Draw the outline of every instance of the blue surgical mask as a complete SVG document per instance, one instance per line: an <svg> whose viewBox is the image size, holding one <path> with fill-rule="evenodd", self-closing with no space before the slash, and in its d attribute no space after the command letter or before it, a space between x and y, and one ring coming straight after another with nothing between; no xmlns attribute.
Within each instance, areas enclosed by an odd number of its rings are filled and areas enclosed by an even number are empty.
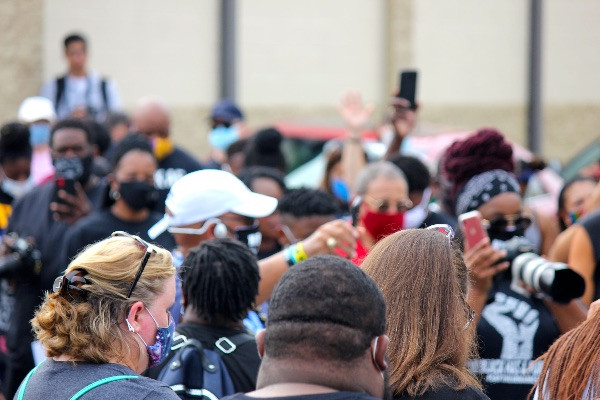
<svg viewBox="0 0 600 400"><path fill-rule="evenodd" d="M140 338L146 347L149 358L149 364L148 369L159 364L168 356L172 346L175 328L175 322L169 313L169 327L160 327L153 316L147 308L146 309L157 326L156 340L153 345L148 345L144 340L139 333L136 333ZM130 332L134 332L134 330L127 319L126 320Z"/></svg>
<svg viewBox="0 0 600 400"><path fill-rule="evenodd" d="M239 139L239 132L237 127L233 125L227 127L220 125L211 130L208 136L209 142L212 147L216 149L224 151L233 143Z"/></svg>
<svg viewBox="0 0 600 400"><path fill-rule="evenodd" d="M49 143L50 133L51 129L50 128L50 124L46 123L36 123L31 125L29 129L30 133L30 143L33 147L43 145Z"/></svg>

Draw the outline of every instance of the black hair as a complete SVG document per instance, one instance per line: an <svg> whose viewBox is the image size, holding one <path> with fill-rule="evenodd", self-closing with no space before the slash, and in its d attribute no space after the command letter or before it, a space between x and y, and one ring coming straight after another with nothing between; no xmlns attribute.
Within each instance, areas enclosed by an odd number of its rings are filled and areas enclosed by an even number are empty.
<svg viewBox="0 0 600 400"><path fill-rule="evenodd" d="M336 215L339 210L335 198L330 194L318 189L302 188L290 190L285 194L279 203L279 209L282 214L289 214L295 217L322 216Z"/></svg>
<svg viewBox="0 0 600 400"><path fill-rule="evenodd" d="M145 152L149 154L154 158L154 154L151 146L146 138L140 134L130 134L121 140L116 146L114 150L111 162L112 171L114 171L123 157L128 153L134 150Z"/></svg>
<svg viewBox="0 0 600 400"><path fill-rule="evenodd" d="M391 162L397 166L405 174L407 181L409 193L420 192L424 192L431 183L431 175L429 170L425 164L422 161L415 157L396 154L387 160Z"/></svg>
<svg viewBox="0 0 600 400"><path fill-rule="evenodd" d="M104 156L109 147L111 143L111 139L110 134L104 125L94 120L85 120L89 125L93 131L94 143L97 146L99 155Z"/></svg>
<svg viewBox="0 0 600 400"><path fill-rule="evenodd" d="M564 222L562 217L560 215L561 211L563 211L565 206L565 196L568 189L574 184L578 182L591 182L595 184L599 182L594 177L584 176L576 176L564 184L559 193L558 200L558 220L561 231L568 229Z"/></svg>
<svg viewBox="0 0 600 400"><path fill-rule="evenodd" d="M363 355L370 345L372 339L385 333L385 302L381 292L373 281L364 272L349 261L339 257L326 255L311 258L289 269L277 285L271 297L265 337L265 351L267 357L283 359L306 359L316 362L350 362Z"/></svg>
<svg viewBox="0 0 600 400"><path fill-rule="evenodd" d="M120 124L124 124L130 126L131 121L128 115L124 113L117 112L113 112L108 114L104 122L104 126L109 132L116 126Z"/></svg>
<svg viewBox="0 0 600 400"><path fill-rule="evenodd" d="M67 49L69 45L75 42L81 42L84 44L84 48L87 48L87 42L85 38L81 34L77 33L75 33L68 35L64 40L64 46L65 50Z"/></svg>
<svg viewBox="0 0 600 400"><path fill-rule="evenodd" d="M250 142L249 138L243 138L237 140L228 146L226 150L226 154L229 159L232 156L237 153L243 153L245 152L249 142Z"/></svg>
<svg viewBox="0 0 600 400"><path fill-rule="evenodd" d="M214 326L231 321L237 322L242 320L253 305L255 298L258 293L258 284L260 279L258 266L256 258L247 246L237 241L227 238L205 241L191 251L184 261L181 272L182 284L182 289L187 301L187 306L192 306L198 315Z"/></svg>
<svg viewBox="0 0 600 400"><path fill-rule="evenodd" d="M259 130L249 143L246 149L245 167L258 166L263 166L275 168L285 174L287 170L285 157L281 149L281 144L283 137L281 133L276 129L274 127Z"/></svg>
<svg viewBox="0 0 600 400"><path fill-rule="evenodd" d="M30 143L30 136L29 129L26 125L16 122L12 122L4 125L0 128L0 164L3 164L7 161L13 161L22 158L32 159L32 147Z"/></svg>
<svg viewBox="0 0 600 400"><path fill-rule="evenodd" d="M51 131L50 140L51 148L53 144L53 139L55 134L58 130L65 129L77 129L82 130L85 134L88 144L92 145L95 144L95 133L92 127L85 121L80 120L78 119L71 118L58 121L53 127Z"/></svg>
<svg viewBox="0 0 600 400"><path fill-rule="evenodd" d="M255 180L261 178L265 178L270 179L276 182L284 194L287 189L284 180L284 175L280 170L269 167L257 166L255 167L251 167L245 168L238 174L238 178L250 189L252 190L252 186Z"/></svg>

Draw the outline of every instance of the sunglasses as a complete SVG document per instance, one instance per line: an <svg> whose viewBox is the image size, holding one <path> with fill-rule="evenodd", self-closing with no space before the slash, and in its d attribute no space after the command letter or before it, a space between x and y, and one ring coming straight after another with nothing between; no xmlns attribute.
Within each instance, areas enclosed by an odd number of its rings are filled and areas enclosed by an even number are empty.
<svg viewBox="0 0 600 400"><path fill-rule="evenodd" d="M80 269L76 269L62 276L56 278L53 284L53 292L58 294L68 300L72 300L85 301L89 292L81 287L86 284L90 284L91 282L83 277L87 272Z"/></svg>
<svg viewBox="0 0 600 400"><path fill-rule="evenodd" d="M514 215L508 215L494 219L490 221L486 220L482 220L483 226L488 230L494 232L502 232L521 229L526 229L530 226L532 222L531 218L518 214Z"/></svg>
<svg viewBox="0 0 600 400"><path fill-rule="evenodd" d="M130 298L146 266L149 259L152 254L157 252L155 247L137 236L128 233L123 231L117 231L112 233L111 237L125 237L133 239L137 243L139 248L145 251L145 253L135 277L126 297L128 299Z"/></svg>
<svg viewBox="0 0 600 400"><path fill-rule="evenodd" d="M387 200L381 200L375 199L371 197L365 197L364 201L373 209L374 209L381 213L386 212L391 208L395 202L396 208L399 212L404 212L411 208L414 204L409 199L400 201L394 202Z"/></svg>

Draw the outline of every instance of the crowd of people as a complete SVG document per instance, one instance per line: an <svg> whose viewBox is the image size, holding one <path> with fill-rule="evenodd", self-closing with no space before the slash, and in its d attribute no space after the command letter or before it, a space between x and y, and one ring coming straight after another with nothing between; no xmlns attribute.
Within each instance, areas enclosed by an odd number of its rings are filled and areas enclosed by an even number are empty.
<svg viewBox="0 0 600 400"><path fill-rule="evenodd" d="M361 132L370 122L373 109L356 93L345 94L339 106L340 117L347 126L346 138L325 144L326 163L320 187L290 188L286 183L289 164L282 150L282 133L270 126L253 133L245 124L245 114L232 100L219 101L210 112L207 159L196 160L199 149L180 149L171 138L169 108L160 98L142 98L130 116L123 113L116 84L87 69L87 40L76 33L63 41L68 73L45 83L39 96L27 98L0 132L0 231L3 237L0 264L0 345L2 396L14 399L127 397L133 399L221 398L242 399L281 398L318 399L593 399L600 390L598 371L600 356L600 268L600 186L597 175L582 175L564 184L558 198L558 215L529 206L522 193L532 172L523 171L510 142L496 129L486 127L451 145L435 163L404 152L403 142L414 131L418 108L393 95L383 127L393 133L382 159L373 159L366 153ZM463 222L465 215L477 215L484 235L475 243ZM560 278L563 270L571 271L573 279Z"/></svg>

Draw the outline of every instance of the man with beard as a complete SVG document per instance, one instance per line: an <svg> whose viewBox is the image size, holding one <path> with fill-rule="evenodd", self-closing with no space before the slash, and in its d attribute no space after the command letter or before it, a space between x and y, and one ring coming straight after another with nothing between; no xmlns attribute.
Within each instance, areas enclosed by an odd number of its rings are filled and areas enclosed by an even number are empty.
<svg viewBox="0 0 600 400"><path fill-rule="evenodd" d="M91 175L93 142L92 133L86 124L78 120L67 119L56 124L52 130L50 140L52 157L56 172L56 180L35 188L18 201L14 206L7 232L13 232L22 238L28 238L39 251L41 263L23 262L20 268L10 278L10 286L14 300L14 306L10 315L10 328L7 334L8 363L3 388L6 398L12 398L22 380L30 369L34 367L30 343L32 339L29 321L42 298L43 291L51 289L54 280L66 266L61 264L57 253L69 227L100 205L102 191L95 176Z"/></svg>
<svg viewBox="0 0 600 400"><path fill-rule="evenodd" d="M318 399L326 400L383 398L386 394L384 374L387 364L384 358L389 339L385 334L385 304L382 294L373 281L360 269L347 260L332 256L318 256L309 259L288 271L279 282L272 295L266 329L258 333L256 338L258 350L262 360L258 375L257 390L247 394L238 394L225 398L242 400L271 398Z"/></svg>

